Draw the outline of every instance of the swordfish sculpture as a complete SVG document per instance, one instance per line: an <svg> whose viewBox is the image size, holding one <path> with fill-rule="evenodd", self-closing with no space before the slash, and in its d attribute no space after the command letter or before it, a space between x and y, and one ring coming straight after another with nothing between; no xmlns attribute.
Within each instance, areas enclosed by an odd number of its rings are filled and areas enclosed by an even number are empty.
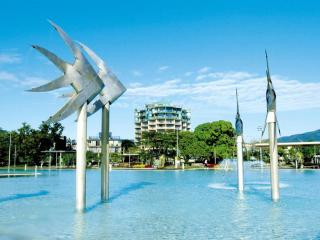
<svg viewBox="0 0 320 240"><path fill-rule="evenodd" d="M237 107L236 122L235 127L236 125L236 135L238 136L242 136L243 134L243 123L241 119L239 109L238 94L238 93L236 88L236 93Z"/></svg>
<svg viewBox="0 0 320 240"><path fill-rule="evenodd" d="M281 133L277 119L276 112L276 94L272 82L269 69L268 56L265 50L267 68L266 72L267 78L266 103L267 101L267 114L265 123L262 135L262 137L268 123L269 141L270 166L271 170L270 172L271 176L271 195L273 201L278 201L280 197L279 196L279 188L278 165L278 160L277 137L277 126L278 128L279 134Z"/></svg>
<svg viewBox="0 0 320 240"><path fill-rule="evenodd" d="M104 202L109 199L109 121L109 115L110 105L120 97L126 90L124 86L118 79L114 73L109 69L107 67L105 63L97 54L84 44L79 43L82 48L91 58L95 62L99 69L98 73L99 77L103 80L105 86L100 93L99 99L89 106L88 111L89 116L102 109L102 123L101 150L102 154L101 165L101 200Z"/></svg>
<svg viewBox="0 0 320 240"><path fill-rule="evenodd" d="M33 47L45 56L59 68L64 74L56 80L30 90L28 91L37 92L45 92L57 89L71 85L74 88L75 92L64 106L47 121L48 123L61 121L69 116L76 111L78 111L77 126L76 179L76 208L80 213L85 209L86 203L86 159L87 137L87 104L91 101L100 93L104 86L103 82L83 54L79 48L67 34L57 25L49 20L51 25L55 28L66 44L70 47L75 59L72 64L68 63L44 48L34 45Z"/></svg>
<svg viewBox="0 0 320 240"><path fill-rule="evenodd" d="M238 181L238 189L241 193L244 189L244 180L243 161L243 123L240 117L239 106L238 97L238 93L236 88L237 111L235 125L236 134L237 138L237 161Z"/></svg>
<svg viewBox="0 0 320 240"><path fill-rule="evenodd" d="M266 70L267 82L266 98L267 106L267 112L272 112L276 113L276 95L271 78L269 69L268 56L266 50L265 52L267 68ZM267 120L268 114L266 117L264 128L262 132L262 136L263 136L266 129L267 124ZM275 114L276 123L278 128L279 134L280 136L281 134L281 133L278 121L276 116Z"/></svg>

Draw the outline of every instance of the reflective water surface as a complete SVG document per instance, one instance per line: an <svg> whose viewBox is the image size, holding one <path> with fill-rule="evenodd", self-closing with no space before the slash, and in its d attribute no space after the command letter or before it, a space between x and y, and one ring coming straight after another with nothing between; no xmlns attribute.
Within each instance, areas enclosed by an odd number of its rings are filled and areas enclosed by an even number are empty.
<svg viewBox="0 0 320 240"><path fill-rule="evenodd" d="M75 170L39 171L43 175L36 177L0 178L0 239L161 239L320 239L320 170L280 170L281 188L281 200L277 204L270 201L269 170L260 170L246 169L245 174L245 192L241 196L236 189L236 171L219 171L207 170L185 171L112 171L110 178L111 182L109 203L101 204L99 200L100 196L100 175L99 170L87 170L87 210L85 214L78 214L74 211L75 183Z"/></svg>

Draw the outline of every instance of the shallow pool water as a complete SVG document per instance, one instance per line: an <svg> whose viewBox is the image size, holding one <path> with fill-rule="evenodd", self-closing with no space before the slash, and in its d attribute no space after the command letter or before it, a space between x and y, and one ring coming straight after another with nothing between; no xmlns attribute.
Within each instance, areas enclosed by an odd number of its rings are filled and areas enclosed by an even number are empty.
<svg viewBox="0 0 320 240"><path fill-rule="evenodd" d="M236 189L236 171L197 170L193 171L129 171L115 170L111 172L110 181L110 199L109 203L100 204L100 170L87 170L87 211L83 214L77 214L74 209L75 195L75 170L39 171L43 175L36 177L0 178L0 239L307 239L320 239L320 170L280 170L281 188L281 201L275 204L270 200L269 171L265 169L261 170L247 169L245 173L245 192L241 196Z"/></svg>

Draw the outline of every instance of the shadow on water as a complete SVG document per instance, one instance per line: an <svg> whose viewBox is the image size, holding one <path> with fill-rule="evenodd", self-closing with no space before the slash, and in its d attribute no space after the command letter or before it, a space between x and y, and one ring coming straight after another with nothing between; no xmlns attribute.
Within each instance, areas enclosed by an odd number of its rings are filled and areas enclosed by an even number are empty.
<svg viewBox="0 0 320 240"><path fill-rule="evenodd" d="M2 198L0 198L0 203L6 202L8 201L12 201L26 198L30 198L35 197L44 196L49 194L49 192L44 190L42 190L40 191L35 193L23 194L14 194L10 196Z"/></svg>
<svg viewBox="0 0 320 240"><path fill-rule="evenodd" d="M107 202L103 202L99 201L92 205L86 208L86 212L89 212L93 210L99 206L105 203L111 203L115 200L123 196L127 195L131 192L141 189L145 188L143 187L154 185L154 183L148 182L140 182L136 183L133 183L121 189L112 196L111 196Z"/></svg>

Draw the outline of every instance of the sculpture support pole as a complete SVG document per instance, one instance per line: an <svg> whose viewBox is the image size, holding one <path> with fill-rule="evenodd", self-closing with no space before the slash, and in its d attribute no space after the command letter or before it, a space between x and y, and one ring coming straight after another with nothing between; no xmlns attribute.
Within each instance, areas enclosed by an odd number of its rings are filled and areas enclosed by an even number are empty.
<svg viewBox="0 0 320 240"><path fill-rule="evenodd" d="M279 187L278 166L278 155L277 142L277 138L276 119L275 112L268 112L267 121L268 125L269 137L269 142L270 160L270 164L271 184L271 192L272 200L276 202L277 201L279 200Z"/></svg>
<svg viewBox="0 0 320 240"><path fill-rule="evenodd" d="M243 137L241 136L237 136L237 161L238 179L238 190L242 192L244 189L244 179L243 162Z"/></svg>
<svg viewBox="0 0 320 240"><path fill-rule="evenodd" d="M86 159L87 137L87 103L86 103L82 105L82 106L79 110L77 122L77 141L76 164L76 210L80 212L81 212L85 209L86 203Z"/></svg>
<svg viewBox="0 0 320 240"><path fill-rule="evenodd" d="M108 104L102 108L102 125L101 146L101 201L104 202L108 200L109 198L109 111L110 105Z"/></svg>

